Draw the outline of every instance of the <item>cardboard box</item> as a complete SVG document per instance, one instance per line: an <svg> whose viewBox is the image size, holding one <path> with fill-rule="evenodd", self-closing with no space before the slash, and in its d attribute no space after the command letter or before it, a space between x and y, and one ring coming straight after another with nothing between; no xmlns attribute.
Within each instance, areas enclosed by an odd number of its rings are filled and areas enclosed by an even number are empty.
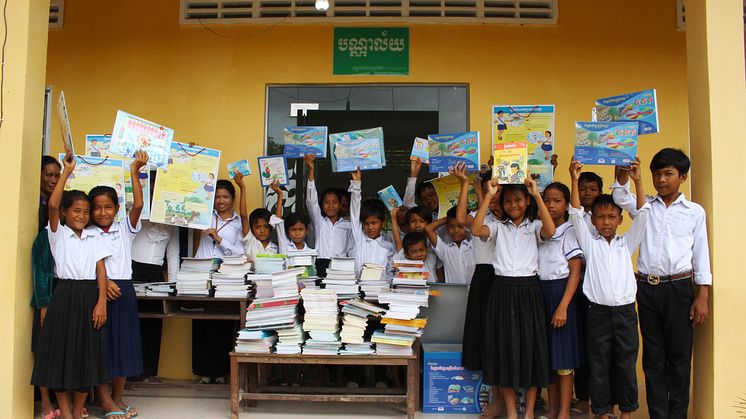
<svg viewBox="0 0 746 419"><path fill-rule="evenodd" d="M461 344L445 344L427 343L422 345L424 354L423 359L423 404L422 411L426 413L481 413L481 409L489 403L489 386L483 386L481 372L475 372L464 369L461 365Z"/></svg>

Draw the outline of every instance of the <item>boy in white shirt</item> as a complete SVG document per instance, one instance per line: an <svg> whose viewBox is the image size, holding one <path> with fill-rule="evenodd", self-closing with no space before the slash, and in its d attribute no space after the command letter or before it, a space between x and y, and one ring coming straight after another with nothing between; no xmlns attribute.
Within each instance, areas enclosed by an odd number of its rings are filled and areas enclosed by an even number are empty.
<svg viewBox="0 0 746 419"><path fill-rule="evenodd" d="M378 199L369 199L361 204L361 170L351 173L352 177L350 184L351 199L350 208L350 218L354 247L350 253L355 257L356 274L360 274L363 264L372 263L385 266L385 278L391 278L393 274L391 261L395 253L394 245L384 239L381 235L386 218L386 206Z"/></svg>
<svg viewBox="0 0 746 419"><path fill-rule="evenodd" d="M615 204L610 195L600 195L594 201L592 207L592 221L599 235L593 235L583 219L585 212L581 206L579 190L579 180L582 164L574 160L570 167L572 186L570 216L576 231L577 238L586 260L586 267L583 291L589 301L587 332L588 363L590 368L590 393L592 412L602 418L609 418L615 404L619 405L622 419L631 418L631 413L639 408L637 387L636 364L639 348L635 303L636 283L631 257L643 237L647 216L650 206L646 203L638 163L633 163L629 170L636 187L638 215L629 231L624 236L617 236L616 231L622 220L621 208Z"/></svg>
<svg viewBox="0 0 746 419"><path fill-rule="evenodd" d="M652 158L650 167L657 196L647 196L647 202L652 207L639 252L637 278L638 282L637 299L643 343L643 366L649 415L652 419L687 417L689 399L693 332L692 323L701 324L707 320L709 287L712 283L705 214L701 206L686 199L678 189L687 178L690 162L684 151L665 147ZM614 201L634 217L638 214L628 184L628 172L619 169L616 182L612 186ZM698 290L696 298L693 291L692 280Z"/></svg>

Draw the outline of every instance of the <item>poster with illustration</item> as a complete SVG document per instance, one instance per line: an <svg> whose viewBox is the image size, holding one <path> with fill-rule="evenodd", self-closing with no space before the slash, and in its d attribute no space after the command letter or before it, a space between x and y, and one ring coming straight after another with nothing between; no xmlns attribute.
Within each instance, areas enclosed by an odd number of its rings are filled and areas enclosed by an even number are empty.
<svg viewBox="0 0 746 419"><path fill-rule="evenodd" d="M519 142L513 143L499 143L494 145L493 156L494 158L492 179L496 180L501 184L523 184L526 178L528 167L527 163L528 157L528 147L526 143ZM535 174L531 172L532 176Z"/></svg>
<svg viewBox="0 0 746 419"><path fill-rule="evenodd" d="M642 91L599 99L596 100L595 115L595 121L600 122L635 122L639 124L639 135L651 134L659 132L660 128L658 118L657 97L655 88Z"/></svg>
<svg viewBox="0 0 746 419"><path fill-rule="evenodd" d="M96 157L108 157L112 154L110 151L111 139L110 135L90 135L86 135L85 146L85 155Z"/></svg>
<svg viewBox="0 0 746 419"><path fill-rule="evenodd" d="M398 193L392 185L391 185L377 192L380 199L386 206L390 212L393 208L401 207L403 204L402 198L400 197Z"/></svg>
<svg viewBox="0 0 746 419"><path fill-rule="evenodd" d="M115 189L118 198L119 210L117 214L117 220L121 219L126 215L123 161L119 159L105 158L75 155L76 167L68 179L65 185L65 190L81 190L87 194L93 187L101 185L111 187ZM58 156L60 163L64 160L66 154L60 153Z"/></svg>
<svg viewBox="0 0 746 419"><path fill-rule="evenodd" d="M461 365L462 351L460 344L424 343L423 348L423 390L422 411L426 413L459 413L463 415L468 414L479 414L489 402L489 393L488 386L483 383L481 372L468 370Z"/></svg>
<svg viewBox="0 0 746 419"><path fill-rule="evenodd" d="M132 157L137 150L145 150L149 156L149 163L159 168L166 168L169 162L171 146L174 135L174 130L119 110L116 117L110 147L111 152L127 157Z"/></svg>
<svg viewBox="0 0 746 419"><path fill-rule="evenodd" d="M327 135L328 129L324 126L299 126L294 127L284 127L284 156L287 158L302 158L306 155L314 155L318 158L327 158Z"/></svg>
<svg viewBox="0 0 746 419"><path fill-rule="evenodd" d="M429 142L427 139L416 137L414 141L410 158L411 160L418 159L424 164L429 164Z"/></svg>
<svg viewBox="0 0 746 419"><path fill-rule="evenodd" d="M637 149L639 125L634 122L575 122L575 138L574 159L584 164L597 165L605 165L628 166L634 161L637 154Z"/></svg>
<svg viewBox="0 0 746 419"><path fill-rule="evenodd" d="M240 173L244 176L250 176L251 172L248 160L244 159L245 160L241 160L227 164L227 169L230 179L232 179L235 177L236 173Z"/></svg>
<svg viewBox="0 0 746 419"><path fill-rule="evenodd" d="M383 168L381 143L378 138L368 138L346 139L342 137L337 137L337 134L331 134L329 140L331 155L331 163L333 172L351 172L357 170L358 166L362 170L370 170L379 169Z"/></svg>
<svg viewBox="0 0 746 419"><path fill-rule="evenodd" d="M58 120L65 149L69 149L73 155L75 154L69 119L66 102L64 94L64 91L61 91L57 101Z"/></svg>
<svg viewBox="0 0 746 419"><path fill-rule="evenodd" d="M453 167L459 163L465 163L467 172L478 172L480 168L479 132L461 132L463 133L443 134L436 134L428 135L430 166L430 173L448 172L449 167Z"/></svg>
<svg viewBox="0 0 746 419"><path fill-rule="evenodd" d="M378 140L379 144L378 148L381 152L381 166L386 166L386 160L384 142L384 135L383 130L380 126L375 128L365 129L339 133L329 135L330 147L331 152L331 143L332 137L338 140L341 139L347 140L368 139L374 138ZM332 159L333 157L333 151L332 153Z"/></svg>
<svg viewBox="0 0 746 419"><path fill-rule="evenodd" d="M221 155L221 151L198 146L190 146L186 143L171 142L170 157L167 162L168 170L159 168L157 173L150 219L153 222L203 230L211 227L215 188Z"/></svg>
<svg viewBox="0 0 746 419"><path fill-rule="evenodd" d="M553 181L553 169L551 163L551 156L555 153L554 149L555 117L555 106L550 104L544 105L496 105L492 107L492 133L493 145L509 143L522 142L526 144L528 153L527 168L537 182L540 191Z"/></svg>
<svg viewBox="0 0 746 419"><path fill-rule="evenodd" d="M445 218L448 210L456 206L458 202L458 198L461 188L461 182L455 175L448 175L434 179L430 181L436 192L438 199L439 205L437 218ZM473 184L476 174L468 175L469 183L467 198L467 207L470 211L476 209L478 201L476 191Z"/></svg>
<svg viewBox="0 0 746 419"><path fill-rule="evenodd" d="M258 165L260 182L262 187L268 187L275 181L279 181L280 185L288 185L288 177L286 161L284 156L266 156L258 158Z"/></svg>

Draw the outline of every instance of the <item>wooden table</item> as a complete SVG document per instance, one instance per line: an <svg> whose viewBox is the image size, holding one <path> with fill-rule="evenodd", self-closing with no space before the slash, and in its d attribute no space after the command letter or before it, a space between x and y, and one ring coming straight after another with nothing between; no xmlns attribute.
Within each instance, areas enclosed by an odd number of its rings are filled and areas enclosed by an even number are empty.
<svg viewBox="0 0 746 419"><path fill-rule="evenodd" d="M406 404L407 418L414 418L414 412L418 409L420 392L420 344L418 340L413 347L413 356L355 355L307 355L303 354L293 355L230 353L230 370L231 418L237 419L241 402L248 401L247 405L254 406L257 400L305 401L328 402L378 402ZM403 366L407 368L406 392L395 393L390 389L370 389L366 388L334 390L302 387L282 387L278 389L260 386L258 378L259 366L265 364L336 365L368 365Z"/></svg>

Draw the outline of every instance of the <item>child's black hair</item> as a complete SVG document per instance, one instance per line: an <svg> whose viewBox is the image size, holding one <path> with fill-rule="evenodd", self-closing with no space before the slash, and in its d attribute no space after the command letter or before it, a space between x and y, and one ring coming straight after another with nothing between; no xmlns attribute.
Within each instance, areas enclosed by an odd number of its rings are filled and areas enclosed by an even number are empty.
<svg viewBox="0 0 746 419"><path fill-rule="evenodd" d="M299 223L303 224L307 229L309 225L309 219L302 214L297 212L294 212L284 217L284 223L286 227L285 232L289 240L289 233L290 227L294 226L295 224Z"/></svg>
<svg viewBox="0 0 746 419"><path fill-rule="evenodd" d="M408 224L410 220L411 214L415 214L424 220L428 224L432 223L433 212L422 206L416 206L408 210L404 221Z"/></svg>
<svg viewBox="0 0 746 419"><path fill-rule="evenodd" d="M611 207L617 209L620 215L622 214L622 208L615 202L611 194L601 194L595 198L592 204L591 209L591 213L596 213L597 208Z"/></svg>
<svg viewBox="0 0 746 419"><path fill-rule="evenodd" d="M90 202L86 193L80 190L70 190L68 191L64 191L62 195L60 206L62 209L66 209L72 206L75 201L81 200L86 202Z"/></svg>
<svg viewBox="0 0 746 419"><path fill-rule="evenodd" d="M578 180L578 184L585 183L593 182L597 183L599 191L603 190L603 179L599 175L594 172L582 172L579 176Z"/></svg>
<svg viewBox="0 0 746 419"><path fill-rule="evenodd" d="M229 181L224 179L219 179L216 183L215 187L216 191L219 189L223 189L227 191L231 196L234 200L235 198L235 188L233 184Z"/></svg>
<svg viewBox="0 0 746 419"><path fill-rule="evenodd" d="M419 198L426 190L431 189L434 191L435 189L431 182L427 181L424 181L417 184L415 191L415 196Z"/></svg>
<svg viewBox="0 0 746 419"><path fill-rule="evenodd" d="M537 204L533 196L530 195L525 184L506 184L501 187L499 198L499 204L502 211L502 215L501 219L504 221L511 219L504 207L504 198L507 193L512 192L522 192L529 201L525 216L531 221L535 220L538 216L538 211Z"/></svg>
<svg viewBox="0 0 746 419"><path fill-rule="evenodd" d="M570 189L564 184L560 182L553 182L547 185L544 190L545 194L547 190L552 189L556 190L560 192L564 198L568 208L569 208L571 193ZM566 222L570 216L566 209L564 218Z"/></svg>
<svg viewBox="0 0 746 419"><path fill-rule="evenodd" d="M41 159L41 169L39 170L44 170L45 167L50 164L54 164L60 169L61 169L61 165L58 160L51 156L47 155L43 155Z"/></svg>
<svg viewBox="0 0 746 419"><path fill-rule="evenodd" d="M378 199L367 199L362 202L360 213L360 222L364 224L366 219L372 216L377 218L383 222L387 221L386 220L386 216L387 212L385 204Z"/></svg>
<svg viewBox="0 0 746 419"><path fill-rule="evenodd" d="M449 209L446 214L446 220L453 220L457 219L457 207L453 207Z"/></svg>
<svg viewBox="0 0 746 419"><path fill-rule="evenodd" d="M425 244L427 247L427 238L424 233L413 231L414 232L407 233L404 237L402 242L402 246L405 253L409 252L410 247L416 244L421 243Z"/></svg>
<svg viewBox="0 0 746 419"><path fill-rule="evenodd" d="M251 212L249 216L249 220L250 226L253 226L258 220L263 219L269 224L271 216L270 211L265 208L257 208Z"/></svg>
<svg viewBox="0 0 746 419"><path fill-rule="evenodd" d="M119 199L117 193L115 189L109 186L105 186L99 185L92 188L88 194L88 199L92 207L95 198L102 195L106 196L111 199L118 211L119 205Z"/></svg>
<svg viewBox="0 0 746 419"><path fill-rule="evenodd" d="M650 170L653 171L662 169L668 167L673 167L678 171L680 176L686 175L690 168L690 160L686 154L682 150L673 148L664 148L656 153L653 157L650 163Z"/></svg>

